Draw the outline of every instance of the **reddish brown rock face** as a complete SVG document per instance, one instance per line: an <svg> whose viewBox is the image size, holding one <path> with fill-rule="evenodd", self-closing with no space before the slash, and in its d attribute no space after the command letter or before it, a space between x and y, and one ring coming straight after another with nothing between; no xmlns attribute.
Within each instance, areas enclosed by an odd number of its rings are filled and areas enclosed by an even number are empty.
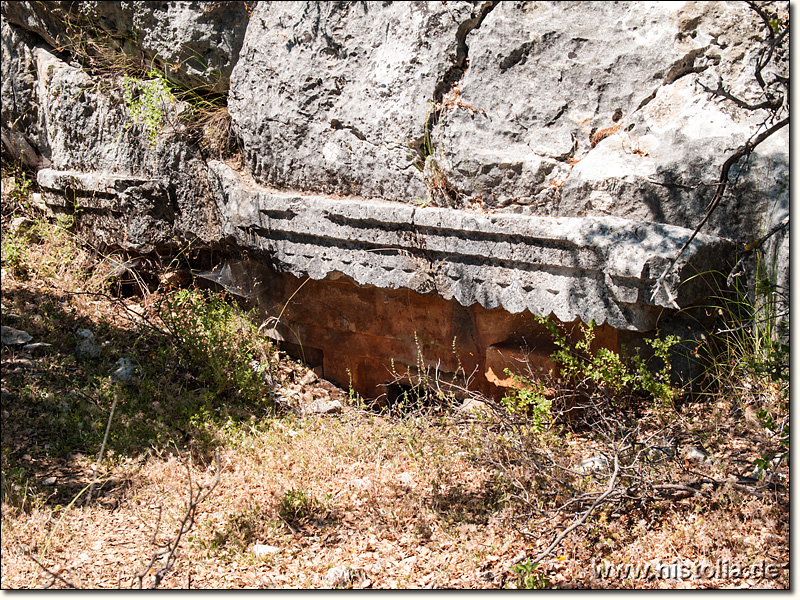
<svg viewBox="0 0 800 600"><path fill-rule="evenodd" d="M394 290L360 286L343 277L333 280L302 280L287 274L275 274L265 299L269 314L282 314L275 329L284 341L284 349L321 370L322 376L344 387L350 387L366 399L379 398L387 393L387 386L406 373L409 366L414 374L420 357L428 367L439 366L440 373L449 378L461 368L468 375L474 373L472 384L474 388L494 397L500 397L505 389L513 385L513 379L505 373L505 368L520 374L527 374L527 363L543 369L555 369L550 357L555 348L548 331L528 312L512 314L502 309L488 310L477 304L467 307L434 295L421 295L409 290ZM605 326L596 327L595 346L619 350L620 338L636 335ZM576 323L566 325L568 331L578 328Z"/></svg>

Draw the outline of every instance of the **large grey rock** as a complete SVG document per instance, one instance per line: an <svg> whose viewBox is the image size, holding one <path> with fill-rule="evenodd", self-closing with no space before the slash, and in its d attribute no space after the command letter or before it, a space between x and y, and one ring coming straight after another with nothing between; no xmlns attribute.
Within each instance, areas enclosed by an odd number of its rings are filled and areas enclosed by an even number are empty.
<svg viewBox="0 0 800 600"><path fill-rule="evenodd" d="M7 326L2 326L2 343L5 345L14 346L23 345L32 340L33 338L28 332Z"/></svg>
<svg viewBox="0 0 800 600"><path fill-rule="evenodd" d="M2 51L0 55L0 65L2 69L2 102L0 102L0 137L2 141L3 152L17 159L27 168L35 170L50 163L42 155L47 153L47 141L38 119L36 88L36 61L34 55L36 43L32 35L24 31L9 25L4 19L0 19L0 27L2 34Z"/></svg>
<svg viewBox="0 0 800 600"><path fill-rule="evenodd" d="M262 3L256 10L232 80L230 106L252 176L260 183L348 195L354 194L408 202L426 200L436 186L449 189L451 202L566 216L605 214L693 227L703 215L722 163L734 148L746 141L767 113L747 111L701 90L699 81L713 87L721 76L735 95L752 99L757 87L752 72L758 42L763 35L758 16L743 3L593 3L531 2L477 5L470 3L351 4L301 3ZM779 211L789 208L785 176L775 183L763 178L788 160L787 129L759 149L737 182L736 193L713 219L709 230L727 236L753 235L763 211L749 200L759 185L768 203ZM593 132L616 127L614 134L592 144Z"/></svg>
<svg viewBox="0 0 800 600"><path fill-rule="evenodd" d="M102 352L102 347L95 339L93 334L90 330L81 328L75 332L75 336L78 340L76 346L76 355L80 358L98 358Z"/></svg>
<svg viewBox="0 0 800 600"><path fill-rule="evenodd" d="M185 132L176 114L180 107L169 97L161 105L162 123L152 139L143 126L136 122L124 100L123 78L99 82L83 70L68 64L43 47L29 48L32 61L28 66L33 84L27 112L35 135L25 136L41 156L40 165L49 164L38 175L47 203L67 209L74 206L86 209L77 215L78 225L87 231L95 244L145 253L186 244L195 239L212 244L218 236L218 220L205 176L206 168L201 153ZM16 129L3 118L4 151L14 147L13 143L6 144L5 139L18 140ZM3 84L3 107L22 85ZM12 33L16 30L5 22L4 30ZM62 174L53 180L52 173Z"/></svg>
<svg viewBox="0 0 800 600"><path fill-rule="evenodd" d="M558 2L512 3L501 2L470 37L470 66L460 83L460 100L473 110L457 106L444 110L431 142L453 185L468 197L479 197L489 206L523 205L533 212L565 215L606 214L693 227L704 212L720 168L730 151L748 138L767 111L751 113L701 91L698 81L714 87L721 76L736 94L751 98L757 84L752 74L755 49L763 30L756 14L743 3L692 2L688 3L572 3ZM760 151L762 165L776 152L786 154L786 136ZM715 221L722 235L732 234L723 210ZM593 144L592 132L616 127L615 133Z"/></svg>
<svg viewBox="0 0 800 600"><path fill-rule="evenodd" d="M229 106L235 127L242 141L249 173L258 183L286 188L444 206L466 206L535 215L576 216L606 215L694 228L703 218L725 160L754 134L768 117L767 110L748 110L703 90L722 81L731 94L753 103L763 100L753 73L765 32L759 17L744 3L589 3L549 2L356 4L298 3L262 3L255 11L239 61L233 71ZM703 231L742 242L756 239L789 212L788 128L782 129L732 170L727 195ZM788 290L788 253L785 248L776 256L780 281ZM775 68L788 78L788 55ZM774 242L786 245L788 232Z"/></svg>
<svg viewBox="0 0 800 600"><path fill-rule="evenodd" d="M142 66L154 66L183 87L218 92L227 92L231 71L238 58L253 2L118 2L96 1L71 2L63 1L16 1L2 3L2 14L10 22L36 33L52 47L60 49L77 60L83 59L75 51L75 46L83 46L93 53L95 47L106 47L134 59Z"/></svg>
<svg viewBox="0 0 800 600"><path fill-rule="evenodd" d="M351 3L302 2L264 2L255 9L241 54L232 76L229 106L234 125L242 140L249 171L258 182L294 188L407 201L426 198L428 192L414 163L420 158L415 148L424 142L425 123L431 111L430 101L463 58L459 40L480 21L480 7L467 2Z"/></svg>

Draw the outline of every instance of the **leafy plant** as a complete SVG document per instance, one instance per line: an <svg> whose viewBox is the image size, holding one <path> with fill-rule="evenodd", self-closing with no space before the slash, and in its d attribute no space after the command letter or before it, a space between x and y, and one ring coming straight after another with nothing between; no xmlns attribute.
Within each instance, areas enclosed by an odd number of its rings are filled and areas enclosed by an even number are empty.
<svg viewBox="0 0 800 600"><path fill-rule="evenodd" d="M437 148L434 139L433 130L437 125L442 108L433 103L428 113L422 138L411 143L411 148L415 155L412 163L420 172L429 193L427 198L417 200L418 204L425 206L431 204L435 206L454 207L459 206L461 199L459 193L449 181L448 171L443 160L444 152Z"/></svg>
<svg viewBox="0 0 800 600"><path fill-rule="evenodd" d="M13 276L21 280L25 280L29 277L31 269L26 245L26 240L22 237L10 233L3 236L1 247L2 261L3 268L9 269Z"/></svg>
<svg viewBox="0 0 800 600"><path fill-rule="evenodd" d="M34 180L31 174L19 168L10 169L11 173L7 175L5 162L4 164L3 183L5 188L4 191L12 205L21 205L24 207L29 207L30 194L33 190Z"/></svg>
<svg viewBox="0 0 800 600"><path fill-rule="evenodd" d="M249 314L240 312L221 297L194 290L181 290L167 296L159 314L179 344L182 351L180 358L186 366L192 368L200 379L215 396L225 395L238 397L248 402L260 404L268 397L272 376L271 372L275 359L271 341L259 333L254 321Z"/></svg>
<svg viewBox="0 0 800 600"><path fill-rule="evenodd" d="M552 405L552 399L547 397L545 385L540 381L527 378L513 373L509 369L505 369L506 374L512 377L519 386L510 390L501 400L504 405L511 413L523 414L528 418L532 427L537 433L541 433L552 421L551 411Z"/></svg>
<svg viewBox="0 0 800 600"><path fill-rule="evenodd" d="M665 402L671 402L679 392L670 383L670 373L671 367L670 350L680 339L671 335L662 339L656 338L644 341L653 350L655 358L661 361L662 367L653 372L637 350L629 356L614 351L606 348L601 348L592 353L591 346L595 337L594 322L579 325L581 337L573 343L549 317L537 317L538 321L547 327L557 348L552 357L559 368L559 382L562 386L581 389L588 395L601 394L615 402L639 393L646 393Z"/></svg>
<svg viewBox="0 0 800 600"><path fill-rule="evenodd" d="M541 572L537 571L539 564L534 562L529 558L526 562L517 564L512 567L512 571L518 575L518 589L545 589L550 583L547 577Z"/></svg>
<svg viewBox="0 0 800 600"><path fill-rule="evenodd" d="M166 123L165 109L169 106L174 105L176 100L166 79L157 69L151 69L148 73L149 80L143 80L125 76L123 98L133 123L142 124L145 132L151 145L155 146L158 135Z"/></svg>
<svg viewBox="0 0 800 600"><path fill-rule="evenodd" d="M278 508L278 512L281 518L291 525L298 525L309 521L317 517L324 510L324 506L314 497L301 488L291 488L284 493L279 502Z"/></svg>

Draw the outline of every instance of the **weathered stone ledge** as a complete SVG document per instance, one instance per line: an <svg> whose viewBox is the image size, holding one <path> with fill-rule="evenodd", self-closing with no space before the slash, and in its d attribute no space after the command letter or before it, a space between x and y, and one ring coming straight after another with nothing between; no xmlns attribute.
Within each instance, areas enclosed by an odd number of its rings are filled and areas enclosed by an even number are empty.
<svg viewBox="0 0 800 600"><path fill-rule="evenodd" d="M622 329L651 331L664 308L675 308L664 290L652 302L649 295L655 279L691 234L690 230L668 225L631 221L614 217L559 218L501 214L485 214L376 201L338 199L273 191L246 181L223 162L209 162L209 178L217 194L220 214L229 215L222 232L243 247L270 252L276 268L294 275L322 279L345 275L357 283L391 289L406 288L422 294L435 293L447 300L454 298L465 307L479 302L486 309L501 307L514 314L527 310L536 315L554 315L563 322L579 319ZM699 234L682 256L668 284L681 308L700 300L707 291L698 278L687 284L691 276L720 268L734 246L723 238Z"/></svg>
<svg viewBox="0 0 800 600"><path fill-rule="evenodd" d="M488 309L502 307L512 313L554 314L559 320L605 323L619 329L651 331L663 309L675 309L666 290L673 291L680 308L701 300L708 291L698 278L686 284L696 274L721 268L733 248L732 242L714 236L698 235L684 253L666 288L652 301L650 295L654 280L692 232L687 229L668 225L631 221L615 217L542 217L511 214L484 214L429 207L417 207L391 202L340 199L272 191L242 179L240 175L222 162L210 161L208 170L221 215L228 215L221 234L243 247L269 252L278 270L319 280L344 275L359 284L391 289L406 288L422 294L433 293L466 306L477 303ZM132 189L162 186L161 182L124 175L42 169L37 176L48 203L63 205L70 190L77 204L85 208L119 209Z"/></svg>
<svg viewBox="0 0 800 600"><path fill-rule="evenodd" d="M72 202L77 208L121 210L123 202L132 194L146 189L150 195L160 195L167 198L166 185L161 180L101 172L62 171L46 168L38 171L36 180L44 193L44 201L51 206L66 206Z"/></svg>

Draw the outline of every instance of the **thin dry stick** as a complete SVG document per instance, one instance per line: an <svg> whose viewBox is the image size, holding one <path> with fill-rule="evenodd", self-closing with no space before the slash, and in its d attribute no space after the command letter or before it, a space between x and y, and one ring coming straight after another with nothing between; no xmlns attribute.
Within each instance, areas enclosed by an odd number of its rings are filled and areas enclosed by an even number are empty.
<svg viewBox="0 0 800 600"><path fill-rule="evenodd" d="M96 482L106 444L112 421L119 396L119 388L117 388L115 392L114 398L108 420L107 425L99 454L96 463L92 482L89 488L87 498L85 502L86 507L91 502L94 486Z"/></svg>
<svg viewBox="0 0 800 600"><path fill-rule="evenodd" d="M538 564L547 557L558 545L565 536L575 529L582 525L598 505L600 505L614 490L619 469L618 454L614 454L614 471L606 491L594 501L587 511L584 512L580 519L567 528L559 534L546 550L539 555L533 562Z"/></svg>
<svg viewBox="0 0 800 600"><path fill-rule="evenodd" d="M78 589L75 585L57 573L52 571L41 563L34 555L27 551L22 546L18 546L18 550L32 560L52 578L50 583L44 586L43 589L49 589L57 580L61 582L69 588L74 589Z"/></svg>
<svg viewBox="0 0 800 600"><path fill-rule="evenodd" d="M148 589L155 589L174 565L176 560L176 553L183 536L190 531L193 526L198 506L209 496L219 483L221 475L221 468L219 450L215 454L216 464L216 475L209 487L199 485L195 496L191 476L191 468L187 463L187 469L189 481L189 495L186 512L174 537L162 545L162 548L153 553L149 562L142 571L135 576L138 581L138 589L143 589L143 580L153 568L159 559L163 558L162 567L153 573L153 581Z"/></svg>

